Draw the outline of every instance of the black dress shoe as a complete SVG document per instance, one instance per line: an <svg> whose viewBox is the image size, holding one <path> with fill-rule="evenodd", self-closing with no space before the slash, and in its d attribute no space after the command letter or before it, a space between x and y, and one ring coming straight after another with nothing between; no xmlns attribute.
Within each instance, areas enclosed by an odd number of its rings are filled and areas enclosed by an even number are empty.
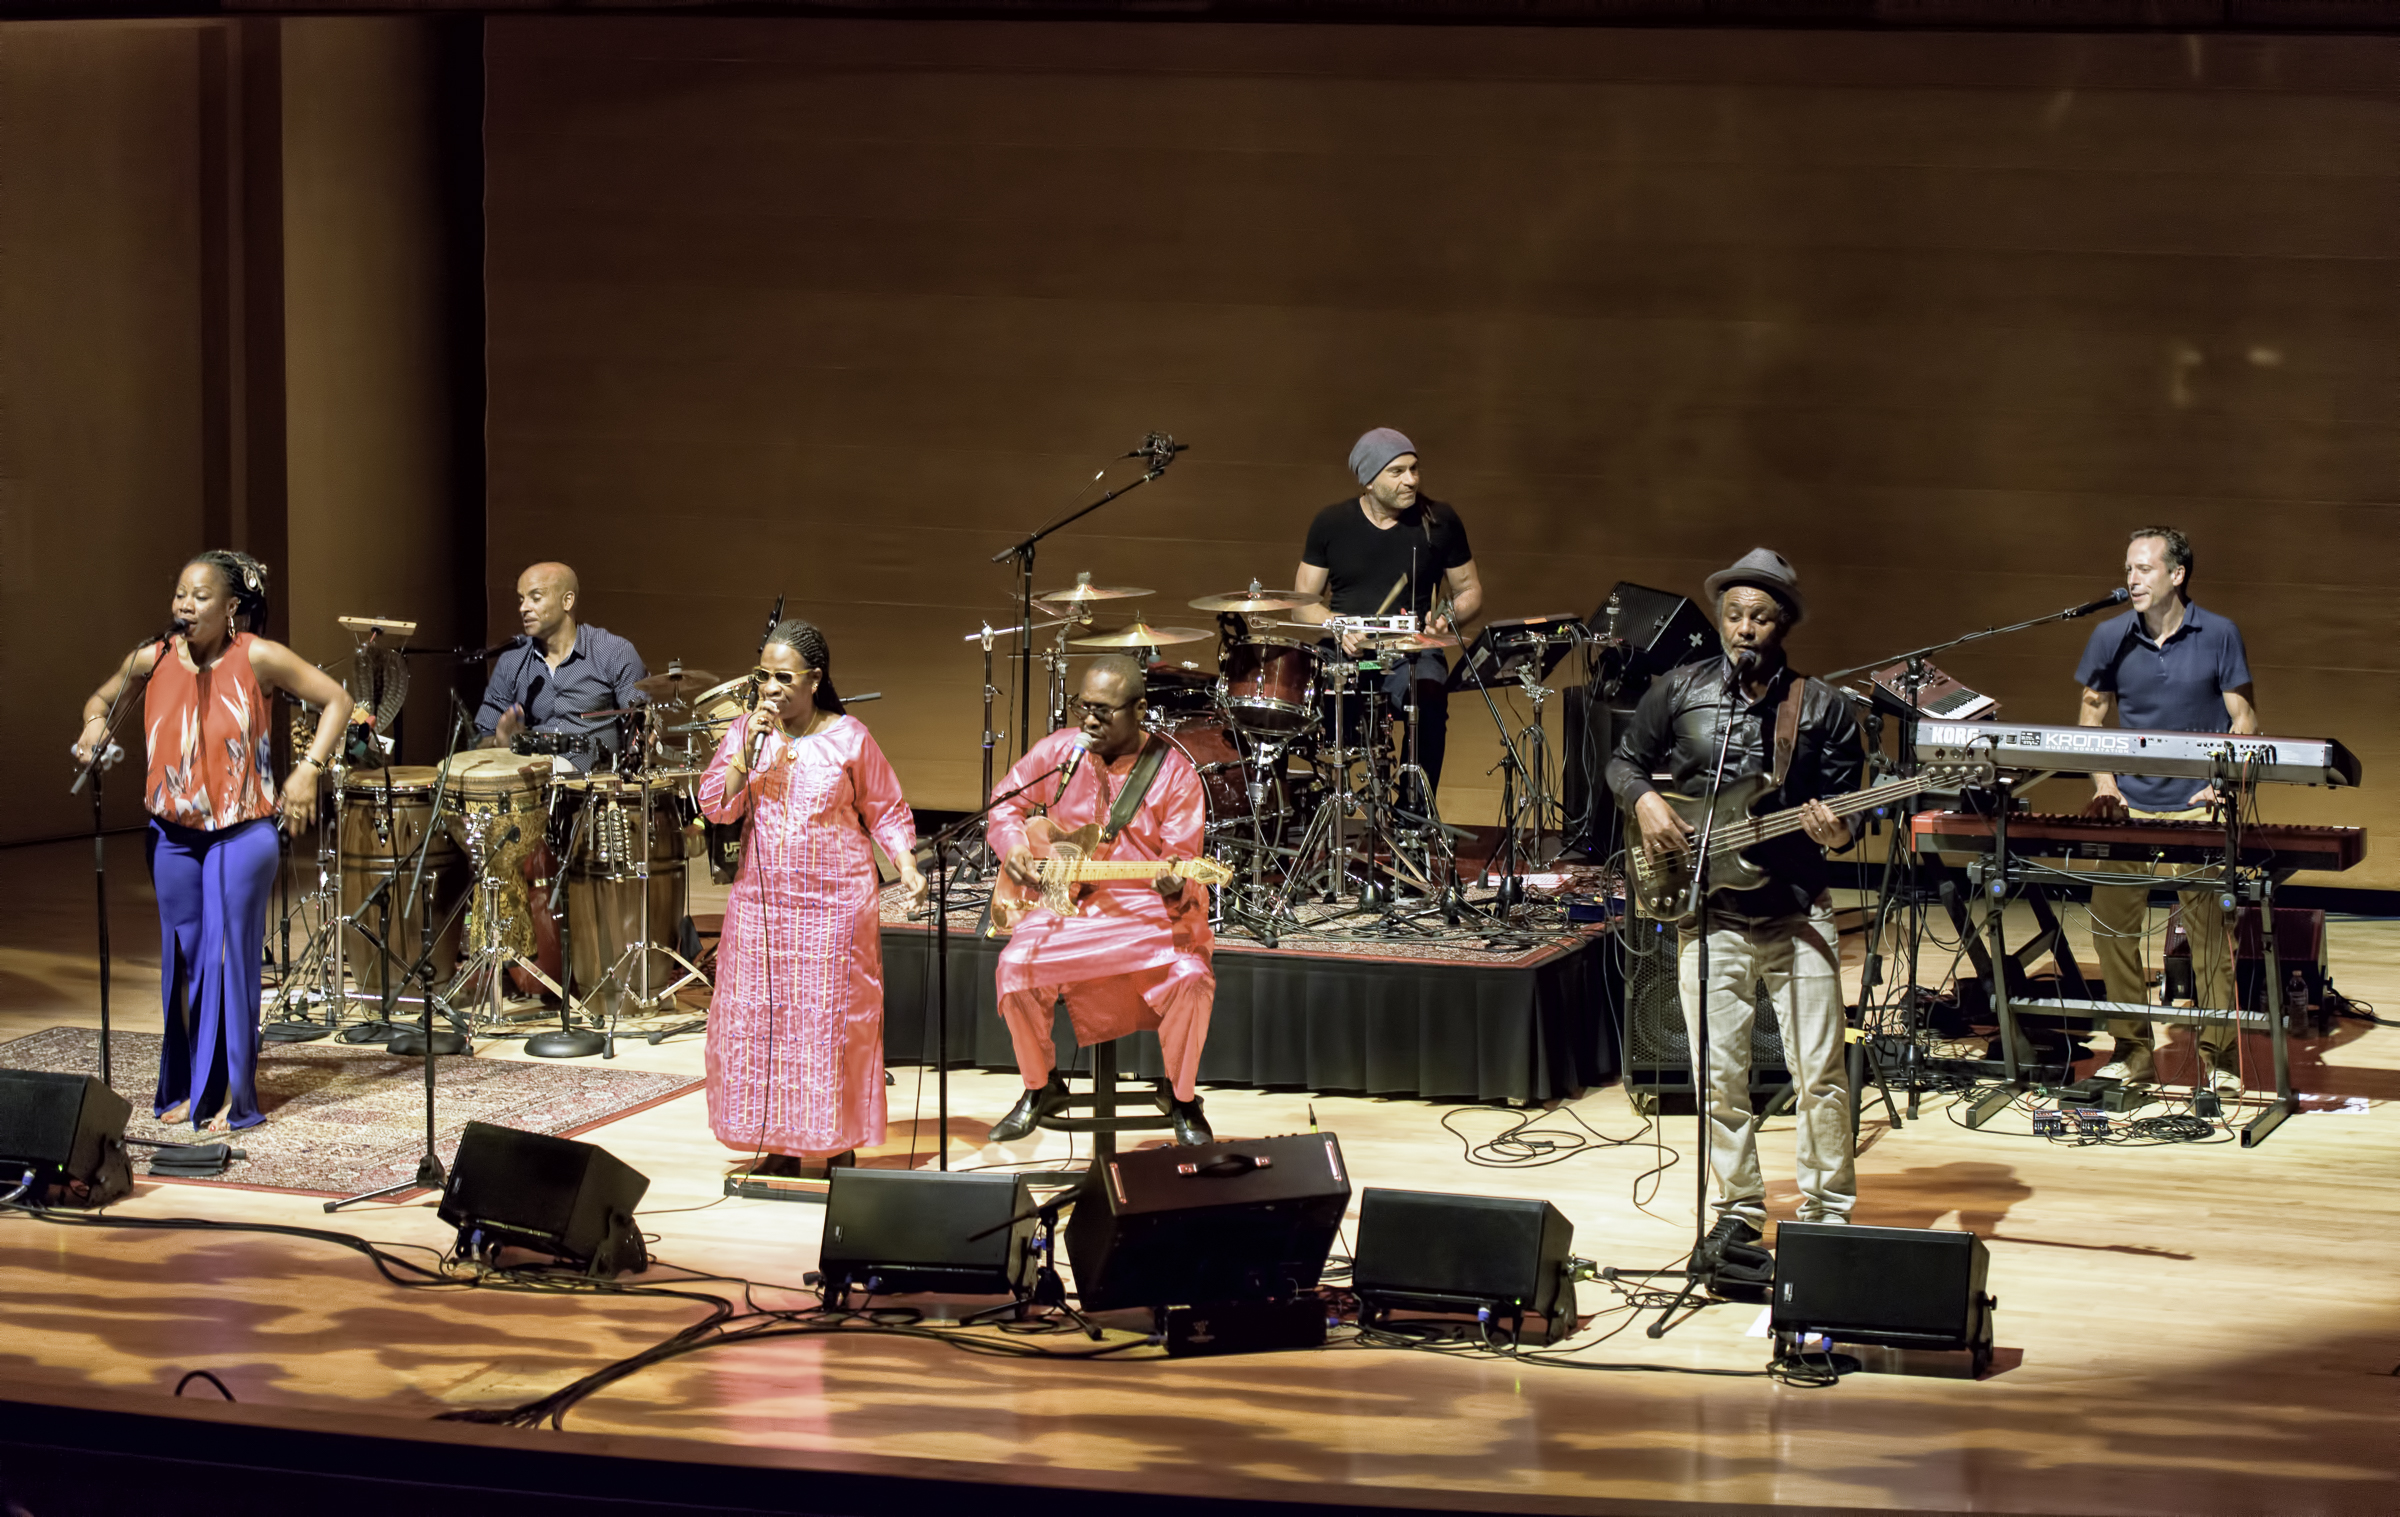
<svg viewBox="0 0 2400 1517"><path fill-rule="evenodd" d="M1070 1093L1063 1079L1055 1076L1044 1086L1026 1090L1016 1104L990 1131L989 1140L996 1143L1006 1143L1025 1137L1033 1131L1042 1119L1061 1109L1069 1098Z"/></svg>
<svg viewBox="0 0 2400 1517"><path fill-rule="evenodd" d="M1203 1113L1201 1100L1196 1096L1191 1101L1175 1101L1170 1108L1175 1142L1182 1146L1195 1146L1214 1143L1214 1135Z"/></svg>

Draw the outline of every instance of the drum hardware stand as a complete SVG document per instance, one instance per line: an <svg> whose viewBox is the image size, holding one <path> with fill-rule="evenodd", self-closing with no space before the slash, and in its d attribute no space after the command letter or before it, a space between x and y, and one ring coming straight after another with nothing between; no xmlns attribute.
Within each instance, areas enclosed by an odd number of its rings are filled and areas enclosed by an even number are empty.
<svg viewBox="0 0 2400 1517"><path fill-rule="evenodd" d="M314 909L309 941L302 951L301 965L314 967L298 973L288 966L279 982L275 1004L278 1013L290 1012L295 997L304 1002L314 995L327 1010L323 1025L307 1020L305 1011L266 1022L261 1035L267 1042L312 1041L327 1036L338 1028L346 989L345 945L341 934L347 920L339 905L339 820L345 804L346 762L338 750L334 762L326 766L332 780L330 811L320 810L317 853L318 887L301 898L300 910ZM319 980L314 990L301 985L303 979Z"/></svg>
<svg viewBox="0 0 2400 1517"><path fill-rule="evenodd" d="M685 987L707 977L675 947L653 944L650 893L651 850L654 838L653 775L645 769L638 775L636 792L641 813L637 859L633 866L633 881L637 888L638 933L594 986L593 995L617 981L615 1002L608 1012L602 1048L603 1057L612 1059L625 1001L629 994L637 1011L647 1013L670 1001ZM651 953L666 954L686 971L662 991L651 994ZM622 982L630 963L633 984ZM594 881L595 902L600 882ZM588 1009L591 994L584 999Z"/></svg>
<svg viewBox="0 0 2400 1517"><path fill-rule="evenodd" d="M558 981L553 981L525 957L512 954L500 943L496 910L487 914L487 935L499 961L493 964L490 1015L496 1022L499 1012L501 971L512 964L524 965L538 982L553 992L559 1000L560 1028L529 1035L523 1047L528 1055L547 1058L575 1058L599 1053L609 1046L608 1038L595 1030L575 1027L572 1014L576 998ZM585 802L576 808L565 851L557 860L555 877L551 882L551 913L560 930L561 981L571 985L574 979L568 881L591 806L588 790ZM478 889L487 889L496 909L499 884L478 869Z"/></svg>
<svg viewBox="0 0 2400 1517"><path fill-rule="evenodd" d="M471 1026L437 995L432 983L431 959L449 926L447 919L438 930L433 923L432 899L423 891L425 863L435 836L444 828L444 805L450 773L447 762L438 767L427 821L411 864L411 877L402 914L418 913L421 933L417 961L399 984L394 982L390 972L394 957L389 942L390 917L386 914L386 939L379 945L383 955L384 985L382 1020L388 1030L387 1052L405 1053L409 1029L393 1020L400 997L400 983L422 977L423 1025L418 1035L427 1047L427 1056L472 1053ZM464 718L463 708L456 708L445 747L448 756L456 755ZM438 1000L459 1031L437 1031L432 1028L431 1011ZM463 905L463 896L449 914L453 921ZM385 811L389 812L390 790L388 784L384 793ZM399 861L395 858L394 880Z"/></svg>
<svg viewBox="0 0 2400 1517"><path fill-rule="evenodd" d="M331 1214L354 1204L391 1197L417 1190L443 1190L448 1177L437 1151L435 1058L446 1035L433 1029L433 1011L438 1002L446 1015L456 1019L456 1014L432 988L431 960L439 941L439 934L429 934L406 978L421 979L425 989L420 1005L419 1027L400 1031L416 1033L415 1046L408 1050L422 1059L425 1121L425 1147L413 1178L373 1191L325 1202L324 1211ZM474 867L479 881L489 878L492 859L520 830L514 825L490 844ZM487 934L497 938L497 916L486 915ZM466 908L464 896L452 908L450 921ZM472 1041L462 1039L463 1047L458 1051L472 1054Z"/></svg>
<svg viewBox="0 0 2400 1517"><path fill-rule="evenodd" d="M1691 880L1686 888L1684 918L1695 924L1699 1009L1690 1021L1695 1033L1689 1044L1695 1098L1696 1162L1695 1243L1683 1267L1664 1270L1621 1270L1611 1266L1601 1272L1605 1280L1680 1278L1683 1286L1645 1332L1652 1340L1663 1337L1696 1288L1713 1284L1719 1260L1708 1254L1710 1161L1709 1157L1710 1111L1713 1092L1708 1070L1712 990L1710 981L1708 865L1741 684L1740 669L1728 670L1725 702L1719 714L1721 745L1711 772L1707 809L1699 835L1692 842Z"/></svg>
<svg viewBox="0 0 2400 1517"><path fill-rule="evenodd" d="M1055 519L989 559L994 564L1014 562L1018 581L1019 627L1033 628L1033 571L1037 547L1043 539L1101 508L1128 492L1161 477L1184 446L1177 444L1167 434L1155 432L1148 434L1139 448L1122 457L1146 459L1148 467L1139 478ZM1032 652L1029 632L1020 641L1016 656L1019 701L1017 753L1021 756L1032 744Z"/></svg>
<svg viewBox="0 0 2400 1517"><path fill-rule="evenodd" d="M948 846L971 826L984 820L996 805L1022 794L1062 771L1063 765L1055 765L1005 794L992 797L984 806L949 823L921 842L920 847L930 845L934 876L931 888L935 921L935 968L932 1013L936 1021L935 1058L937 1077L937 1169L948 1170L949 1106L949 927Z"/></svg>

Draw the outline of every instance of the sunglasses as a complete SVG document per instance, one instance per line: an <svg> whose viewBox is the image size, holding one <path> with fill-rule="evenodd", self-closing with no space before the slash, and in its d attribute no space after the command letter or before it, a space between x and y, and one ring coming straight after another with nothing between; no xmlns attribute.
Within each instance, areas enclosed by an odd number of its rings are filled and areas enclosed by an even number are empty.
<svg viewBox="0 0 2400 1517"><path fill-rule="evenodd" d="M753 683L763 685L772 680L788 688L796 685L799 681L800 676L799 672L784 670L772 670L762 667L754 668L750 677Z"/></svg>
<svg viewBox="0 0 2400 1517"><path fill-rule="evenodd" d="M1114 705L1080 700L1073 703L1074 709L1083 716L1106 720L1118 713L1140 703L1138 700Z"/></svg>

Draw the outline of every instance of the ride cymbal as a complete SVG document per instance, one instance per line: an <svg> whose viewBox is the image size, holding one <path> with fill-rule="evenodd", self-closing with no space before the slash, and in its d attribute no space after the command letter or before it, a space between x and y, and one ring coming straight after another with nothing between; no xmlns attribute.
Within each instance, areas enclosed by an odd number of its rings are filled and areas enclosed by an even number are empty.
<svg viewBox="0 0 2400 1517"><path fill-rule="evenodd" d="M1246 614L1285 611L1326 603L1324 594L1307 594L1294 590L1264 590L1255 582L1248 590L1198 598L1187 603L1191 608L1209 612Z"/></svg>
<svg viewBox="0 0 2400 1517"><path fill-rule="evenodd" d="M685 691L701 689L718 683L719 677L703 670L684 668L647 677L637 682L635 687L652 701L669 702L680 699Z"/></svg>
<svg viewBox="0 0 2400 1517"><path fill-rule="evenodd" d="M1070 640L1071 646L1101 648L1147 647L1206 640L1216 635L1213 631L1184 627L1152 627L1138 621L1126 627L1110 632Z"/></svg>

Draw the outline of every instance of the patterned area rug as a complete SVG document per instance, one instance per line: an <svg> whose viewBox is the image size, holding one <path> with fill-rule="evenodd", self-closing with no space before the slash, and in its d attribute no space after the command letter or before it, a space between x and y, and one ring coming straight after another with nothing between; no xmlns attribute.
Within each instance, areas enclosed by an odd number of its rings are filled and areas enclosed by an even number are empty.
<svg viewBox="0 0 2400 1517"><path fill-rule="evenodd" d="M225 1139L248 1155L206 1183L334 1196L358 1194L412 1179L423 1151L424 1113L422 1061L389 1055L376 1045L267 1043L261 1050L257 1080L265 1123ZM437 1058L435 1111L438 1154L449 1164L461 1132L470 1119L564 1137L666 1100L705 1083L698 1077L588 1066L456 1056ZM149 1116L161 1046L159 1034L119 1031L111 1037L112 1083L135 1106L127 1137L184 1143L221 1141L182 1125L166 1128ZM0 1044L0 1067L97 1075L98 1030L61 1026ZM135 1147L136 1178L148 1180L145 1150Z"/></svg>

